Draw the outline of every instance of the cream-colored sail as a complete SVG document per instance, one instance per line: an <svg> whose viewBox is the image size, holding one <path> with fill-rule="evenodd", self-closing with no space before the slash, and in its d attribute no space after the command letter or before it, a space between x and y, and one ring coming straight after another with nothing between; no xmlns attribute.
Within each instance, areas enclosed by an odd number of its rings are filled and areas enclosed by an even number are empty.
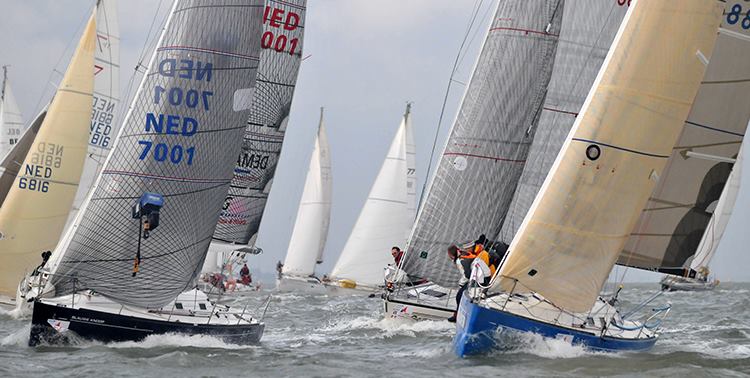
<svg viewBox="0 0 750 378"><path fill-rule="evenodd" d="M558 306L574 312L585 312L591 308L664 167L686 119L706 68L705 64L713 49L723 7L720 2L711 0L684 0L679 2L665 1L635 1L632 5L576 122L547 178L509 249L509 254L500 272L502 288L536 291Z"/></svg>
<svg viewBox="0 0 750 378"><path fill-rule="evenodd" d="M41 262L40 253L54 248L62 232L76 193L86 155L91 118L92 96L94 81L94 53L96 38L96 22L93 14L87 24L77 48L37 135L5 201L0 209L0 293L15 294L18 283L26 271L30 271Z"/></svg>

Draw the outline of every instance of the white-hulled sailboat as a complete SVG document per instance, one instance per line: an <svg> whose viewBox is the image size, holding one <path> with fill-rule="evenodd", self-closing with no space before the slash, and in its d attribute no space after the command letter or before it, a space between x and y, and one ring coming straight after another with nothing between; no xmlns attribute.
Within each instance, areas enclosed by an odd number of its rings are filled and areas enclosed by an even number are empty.
<svg viewBox="0 0 750 378"><path fill-rule="evenodd" d="M306 0L269 0L264 11L264 38L261 42L261 54L253 103L248 120L241 152L238 157L233 177L202 272L202 282L213 282L217 289L211 290L213 294L229 295L246 294L255 291L256 285L244 285L238 281L236 290L225 291L221 289L225 282L220 278L230 275L229 268L236 274L241 267L230 263L241 257L261 253L261 248L255 245L278 164L285 136L302 57L306 10ZM269 40L268 35L275 36Z"/></svg>
<svg viewBox="0 0 750 378"><path fill-rule="evenodd" d="M656 341L660 319L668 312L668 308L655 310L646 320L634 320L598 296L653 190L663 173L671 151L677 142L701 83L718 34L724 4L710 0L693 0L676 3L635 0L632 4L578 118L542 187L511 244L505 259L488 290L471 289L463 296L459 310L454 344L456 355L467 356L506 346L496 335L508 331L531 332L600 350L638 350L650 348Z"/></svg>
<svg viewBox="0 0 750 378"><path fill-rule="evenodd" d="M0 159L3 159L19 141L24 130L23 116L19 108L9 82L8 75L8 66L3 66L3 77L0 89Z"/></svg>
<svg viewBox="0 0 750 378"><path fill-rule="evenodd" d="M151 60L111 152L93 188L55 252L63 255L46 272L56 297L38 299L34 304L30 343L65 341L69 332L83 338L105 341L140 340L150 335L165 333L203 334L242 344L258 342L265 326L247 313L211 303L204 294L194 288L231 180L252 103L260 51L264 2L260 0L227 0L219 4L206 0L179 0L174 3ZM87 29L93 36L93 21Z"/></svg>
<svg viewBox="0 0 750 378"><path fill-rule="evenodd" d="M63 231L73 205L86 158L91 119L94 84L94 57L96 45L96 16L92 14L61 83L47 111L42 113L12 151L4 158L3 187L0 210L0 293L14 299L19 283L26 273L30 272L43 260L39 257L42 252L54 249Z"/></svg>
<svg viewBox="0 0 750 378"><path fill-rule="evenodd" d="M416 181L415 150L411 122L411 104L407 104L407 108L382 165L351 233L326 283L330 290L340 293L346 293L349 289L372 292L383 286L384 269L394 262L390 252L393 245L403 248L416 216Z"/></svg>
<svg viewBox="0 0 750 378"><path fill-rule="evenodd" d="M332 185L331 167L329 147L323 121L323 109L321 108L320 120L301 199L286 256L277 281L277 291L286 292L303 292L325 294L326 290L320 279L315 276L315 266L323 261L322 257L326 242L330 220Z"/></svg>
<svg viewBox="0 0 750 378"><path fill-rule="evenodd" d="M91 125L89 133L87 153L75 198L66 222L65 230L71 225L85 198L91 189L111 149L120 124L117 116L120 112L120 81L119 52L120 42L116 0L98 0L96 7L96 41L94 60L94 84ZM31 304L42 288L41 280L46 279L38 275L40 269L36 269L27 273L19 284L15 299L16 309L22 313L29 312ZM60 255L52 255L48 263L52 264ZM14 153L22 153L14 149Z"/></svg>

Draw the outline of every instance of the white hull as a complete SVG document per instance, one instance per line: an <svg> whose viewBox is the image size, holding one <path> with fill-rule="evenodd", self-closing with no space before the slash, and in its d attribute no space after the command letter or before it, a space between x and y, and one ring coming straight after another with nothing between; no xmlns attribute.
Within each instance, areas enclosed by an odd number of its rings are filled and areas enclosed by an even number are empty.
<svg viewBox="0 0 750 378"><path fill-rule="evenodd" d="M277 280L276 291L284 293L287 292L299 293L316 294L324 295L328 292L325 287L317 278L311 277L301 277L288 275L284 275L283 277Z"/></svg>
<svg viewBox="0 0 750 378"><path fill-rule="evenodd" d="M325 282L324 285L329 295L342 296L371 296L378 295L382 292L382 288L380 287L357 285L354 287L348 287L340 282L338 281L332 281L330 282Z"/></svg>
<svg viewBox="0 0 750 378"><path fill-rule="evenodd" d="M709 291L714 290L716 286L718 286L719 282L718 280L708 281L704 281L697 279L693 279L681 277L675 277L665 276L661 281L661 286L663 291Z"/></svg>
<svg viewBox="0 0 750 378"><path fill-rule="evenodd" d="M403 287L397 291L388 293L384 297L384 310L387 317L412 319L417 321L422 320L444 320L454 315L456 308L455 296L457 291L453 289L449 289L430 283L409 287Z"/></svg>

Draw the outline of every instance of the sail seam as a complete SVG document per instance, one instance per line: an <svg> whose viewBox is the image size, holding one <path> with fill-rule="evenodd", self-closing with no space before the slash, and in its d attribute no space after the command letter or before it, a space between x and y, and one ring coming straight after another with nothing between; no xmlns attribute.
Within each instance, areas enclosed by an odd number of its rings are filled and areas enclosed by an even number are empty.
<svg viewBox="0 0 750 378"><path fill-rule="evenodd" d="M663 158L665 159L671 157L668 155L662 155L645 152L631 149L614 145L604 143L592 140L585 139L579 138L572 138L573 141L583 142L587 143L591 143L623 151L650 157Z"/></svg>

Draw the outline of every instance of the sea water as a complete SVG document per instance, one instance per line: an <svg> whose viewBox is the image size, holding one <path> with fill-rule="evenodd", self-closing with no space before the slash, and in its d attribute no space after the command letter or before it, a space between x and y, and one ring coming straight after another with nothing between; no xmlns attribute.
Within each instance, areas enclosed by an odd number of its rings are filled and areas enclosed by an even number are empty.
<svg viewBox="0 0 750 378"><path fill-rule="evenodd" d="M297 294L273 295L265 319L267 326L261 344L256 346L230 345L212 337L171 335L152 336L143 341L107 344L85 341L62 347L56 346L28 347L29 319L17 319L11 314L0 314L0 376L39 377L85 376L124 377L158 376L163 377L214 376L218 377L273 376L399 377L436 376L460 377L521 376L750 376L750 284L722 283L714 292L668 292L657 301L673 303L673 310L663 325L665 330L653 350L636 353L608 353L596 352L558 340L549 340L530 334L518 335L514 340L516 347L474 358L460 359L454 356L451 343L455 325L444 321L415 322L383 317L381 299L361 296L308 296ZM624 310L658 290L658 283L645 284L626 284L622 296ZM261 314L269 291L234 304Z"/></svg>

